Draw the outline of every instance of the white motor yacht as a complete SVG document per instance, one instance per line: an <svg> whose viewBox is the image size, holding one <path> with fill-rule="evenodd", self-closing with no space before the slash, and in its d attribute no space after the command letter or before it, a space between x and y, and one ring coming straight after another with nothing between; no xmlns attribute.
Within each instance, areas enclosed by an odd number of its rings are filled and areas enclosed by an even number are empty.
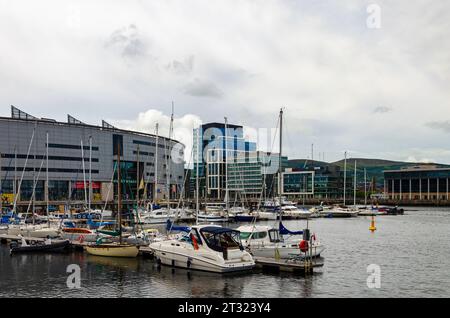
<svg viewBox="0 0 450 318"><path fill-rule="evenodd" d="M192 227L190 232L178 239L152 243L150 247L158 261L162 264L172 266L190 269L221 273L243 271L251 269L256 265L251 255L245 250L240 241L239 232L231 229L215 225L197 225Z"/></svg>
<svg viewBox="0 0 450 318"><path fill-rule="evenodd" d="M281 207L282 215L282 217L285 217L289 219L306 219L310 217L312 213L310 211L306 210L300 209L293 205L287 205Z"/></svg>
<svg viewBox="0 0 450 318"><path fill-rule="evenodd" d="M322 211L320 211L320 215L326 217L337 217L341 218L350 217L357 217L359 213L358 209L352 209L348 207L342 206L337 206L329 208L324 207Z"/></svg>
<svg viewBox="0 0 450 318"><path fill-rule="evenodd" d="M303 239L293 238L286 240L280 234L280 230L269 226L253 225L239 226L236 230L240 231L240 237L243 245L248 248L255 257L277 258L285 259L308 256L317 257L325 250L325 247L318 241L314 234L311 247L305 254L300 248L300 244ZM304 234L301 230L300 232L290 232L297 235Z"/></svg>

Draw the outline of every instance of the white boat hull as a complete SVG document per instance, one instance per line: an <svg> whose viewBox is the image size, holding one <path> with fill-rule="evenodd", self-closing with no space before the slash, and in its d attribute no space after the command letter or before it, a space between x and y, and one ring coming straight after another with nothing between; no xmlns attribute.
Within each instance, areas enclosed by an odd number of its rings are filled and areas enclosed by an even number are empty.
<svg viewBox="0 0 450 318"><path fill-rule="evenodd" d="M313 246L311 250L311 255L310 253L306 254L300 250L298 246L292 247L285 247L272 245L272 246L268 245L264 246L252 246L249 248L253 256L257 257L274 258L278 257L282 259L289 259L297 257L305 257L305 255L315 257L319 257L326 247L318 244Z"/></svg>
<svg viewBox="0 0 450 318"><path fill-rule="evenodd" d="M198 218L199 221L204 222L227 222L229 221L228 217L224 217L211 215L199 215Z"/></svg>
<svg viewBox="0 0 450 318"><path fill-rule="evenodd" d="M162 249L158 249L153 247L154 255L160 260L161 264L188 269L212 272L219 273L224 273L233 272L244 271L252 269L255 265L254 261L242 262L232 262L221 264L217 263L210 259L200 256L188 255L175 252L171 252L167 250Z"/></svg>

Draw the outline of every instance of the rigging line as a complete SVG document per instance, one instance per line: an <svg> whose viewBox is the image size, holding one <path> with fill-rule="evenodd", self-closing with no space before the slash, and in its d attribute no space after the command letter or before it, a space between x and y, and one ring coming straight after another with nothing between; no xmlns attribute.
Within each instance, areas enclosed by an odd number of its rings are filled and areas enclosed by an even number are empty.
<svg viewBox="0 0 450 318"><path fill-rule="evenodd" d="M32 194L30 199L26 214L28 214L32 203L35 199L36 187L39 180L40 175L43 165L45 161L45 158L43 158L41 162L40 168L39 168L37 176L35 180L34 181ZM34 216L34 212L33 210L33 214Z"/></svg>
<svg viewBox="0 0 450 318"><path fill-rule="evenodd" d="M177 211L179 211L181 203L184 197L183 193L184 193L185 186L189 169L186 169L186 171L182 188L180 198L177 205ZM191 155L189 159L189 163L188 165L189 167L191 163L191 159L193 162L193 151L194 145L192 146ZM171 225L169 229L168 234L170 234L173 226L177 218L175 218L174 222L171 222Z"/></svg>
<svg viewBox="0 0 450 318"><path fill-rule="evenodd" d="M27 153L26 159L19 183L18 187L14 201L13 208L13 214L16 214L16 212L18 196L17 194L20 193L21 187L23 180L25 172L29 157L35 134L37 126L37 122L36 120L35 126L33 129L33 130L30 142Z"/></svg>

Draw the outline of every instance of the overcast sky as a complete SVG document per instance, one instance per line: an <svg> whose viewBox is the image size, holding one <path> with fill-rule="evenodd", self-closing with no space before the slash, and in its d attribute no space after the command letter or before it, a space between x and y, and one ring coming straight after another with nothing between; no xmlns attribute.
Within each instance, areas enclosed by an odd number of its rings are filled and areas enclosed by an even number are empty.
<svg viewBox="0 0 450 318"><path fill-rule="evenodd" d="M285 107L285 152L292 158L311 156L311 143L315 145L315 159L324 151L326 161L340 160L347 149L352 157L371 157L397 160L450 162L450 1L367 1L355 0L323 1L195 0L123 1L18 1L0 0L0 116L9 116L11 103L36 116L65 120L68 113L87 123L100 124L102 118L117 126L153 132L155 122L160 121L162 133L166 134L172 104L174 100L177 136L190 148L191 128L200 122L221 121L226 115L230 123L246 125L253 140L255 129L275 128L279 107ZM374 3L380 7L380 20L374 20L374 11L367 12L368 5ZM373 21L380 22L380 28L374 28Z"/></svg>

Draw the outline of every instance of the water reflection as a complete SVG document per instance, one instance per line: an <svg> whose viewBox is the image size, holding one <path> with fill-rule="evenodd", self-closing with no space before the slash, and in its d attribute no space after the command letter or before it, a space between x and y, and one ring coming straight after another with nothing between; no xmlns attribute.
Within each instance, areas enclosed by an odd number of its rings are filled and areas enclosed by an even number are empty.
<svg viewBox="0 0 450 318"><path fill-rule="evenodd" d="M394 297L398 296L423 297L450 297L450 277L448 273L450 266L448 254L450 247L449 218L450 210L428 209L423 211L409 212L405 216L377 217L377 232L369 233L370 218L340 219L319 219L309 222L312 230L327 247L325 253L325 266L317 270L313 276L293 275L289 273L276 273L259 270L248 273L223 275L162 266L158 267L154 261L142 258L130 259L98 257L79 252L64 254L21 254L10 256L8 245L0 246L0 297L23 296L56 297L258 297L324 297L328 296L345 297ZM382 288L378 290L368 289L366 283L367 275L366 268L371 263L380 265L382 269ZM81 269L82 288L78 290L69 290L66 285L67 274L66 269L69 264L78 264ZM305 225L305 221L285 221L291 229L302 229Z"/></svg>

